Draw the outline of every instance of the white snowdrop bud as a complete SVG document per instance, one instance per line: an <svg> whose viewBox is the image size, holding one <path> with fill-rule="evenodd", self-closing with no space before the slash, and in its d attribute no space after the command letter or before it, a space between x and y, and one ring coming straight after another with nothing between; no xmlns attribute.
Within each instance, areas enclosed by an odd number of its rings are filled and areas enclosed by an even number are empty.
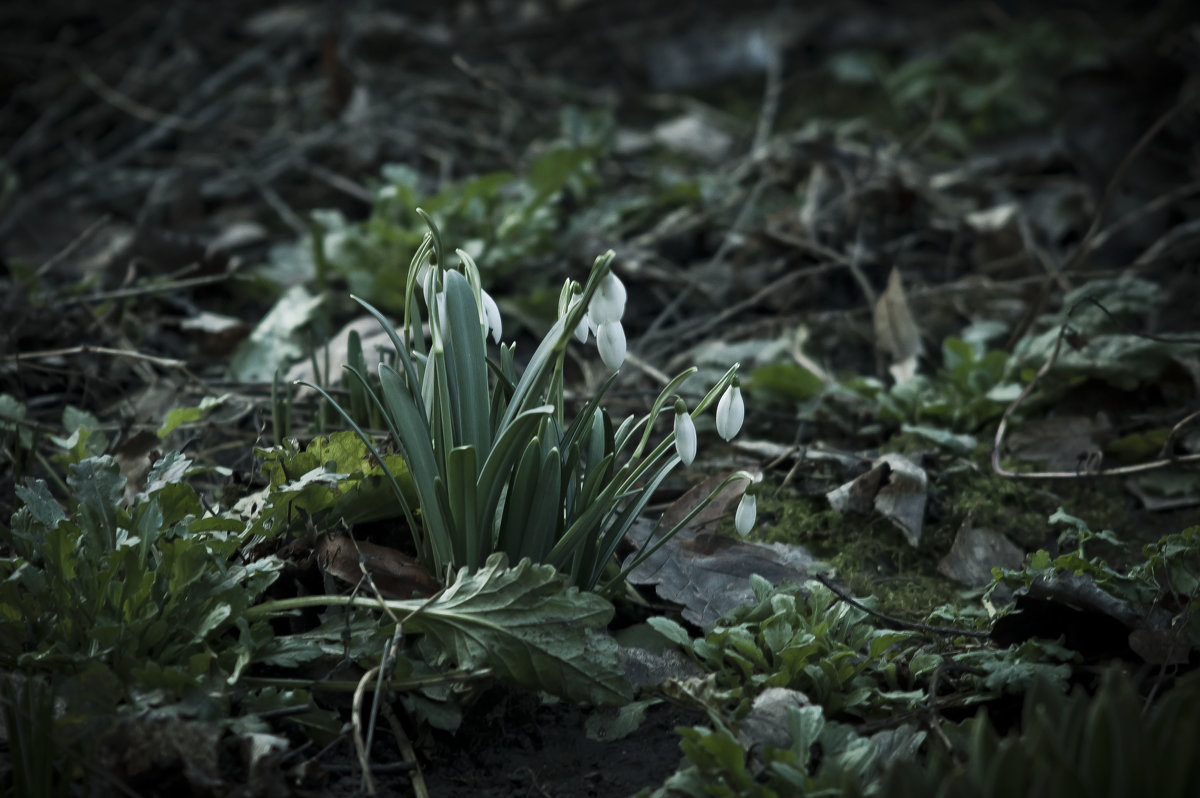
<svg viewBox="0 0 1200 798"><path fill-rule="evenodd" d="M693 462L697 452L697 436L694 423L682 399L677 399L675 403L675 419L674 423L675 445L680 458L684 465L689 465Z"/></svg>
<svg viewBox="0 0 1200 798"><path fill-rule="evenodd" d="M740 535L745 536L753 528L756 518L756 498L752 493L746 492L740 501L735 514L735 528Z"/></svg>
<svg viewBox="0 0 1200 798"><path fill-rule="evenodd" d="M738 378L734 377L733 381L723 394L718 404L716 415L716 422L718 433L727 442L737 435L744 421L744 403L742 397Z"/></svg>
<svg viewBox="0 0 1200 798"><path fill-rule="evenodd" d="M626 290L622 282L611 270L602 279L589 304L588 313L592 323L597 328L606 323L620 321L623 317L626 301Z"/></svg>
<svg viewBox="0 0 1200 798"><path fill-rule="evenodd" d="M611 369L616 370L620 368L623 363L626 352L626 341L624 332L620 321L611 321L599 325L596 332L597 345L602 361Z"/></svg>
<svg viewBox="0 0 1200 798"><path fill-rule="evenodd" d="M483 313L485 320L485 334L490 333L494 343L499 344L501 337L502 320L498 306L494 299L484 290L481 289L480 295Z"/></svg>

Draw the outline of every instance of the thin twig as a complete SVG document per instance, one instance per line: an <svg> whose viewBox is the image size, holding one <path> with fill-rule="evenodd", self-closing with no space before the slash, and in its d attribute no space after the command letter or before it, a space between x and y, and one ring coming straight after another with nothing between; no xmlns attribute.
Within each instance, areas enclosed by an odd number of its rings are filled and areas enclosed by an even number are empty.
<svg viewBox="0 0 1200 798"><path fill-rule="evenodd" d="M96 354L148 362L160 366L168 368L186 368L186 361L170 358L165 358L146 354L131 350L124 350L101 346L89 345L80 345L73 347L24 353L17 353L0 357L0 362L16 362L47 359L66 356Z"/></svg>
<svg viewBox="0 0 1200 798"><path fill-rule="evenodd" d="M91 224L62 249L54 255L49 258L35 270L35 278L40 279L61 262L72 255L82 246L92 238L111 221L111 217L105 214Z"/></svg>
<svg viewBox="0 0 1200 798"><path fill-rule="evenodd" d="M812 574L811 576L832 591L838 598L867 613L899 628L937 634L963 635L983 639L990 637L990 633L981 631L950 627L932 625L909 621L885 614L866 606L849 595L822 574Z"/></svg>
<svg viewBox="0 0 1200 798"><path fill-rule="evenodd" d="M79 305L91 304L155 294L174 293L190 288L224 282L233 276L232 270L221 274L204 276L179 280L165 283L158 283L95 293L84 296L72 297L57 303L55 307L64 308Z"/></svg>
<svg viewBox="0 0 1200 798"><path fill-rule="evenodd" d="M1108 182L1101 200L1096 209L1090 226L1074 253L1064 264L1061 271L1066 272L1079 265L1087 254L1093 250L1092 241L1100 233L1100 226L1125 175L1135 159L1145 148L1174 118L1180 112L1194 103L1191 98L1184 96L1156 120L1142 135L1126 154Z"/></svg>
<svg viewBox="0 0 1200 798"><path fill-rule="evenodd" d="M999 476L1017 479L1076 479L1086 477L1118 476L1144 472L1182 463L1200 462L1200 454L1175 456L1133 465L1103 469L1068 472L1016 472L1005 469L1000 462L1004 439L1011 417L1053 367L1059 356L1071 315L1081 306L1089 303L1095 305L1111 319L1111 315L1103 305L1091 297L1079 301L1071 308L1062 324L1050 355L1017 397L1005 410L999 423L994 440L991 459L993 470ZM1181 338L1167 338L1150 334L1130 333L1139 337L1165 343L1200 343L1197 339ZM1189 421L1195 414L1183 420Z"/></svg>

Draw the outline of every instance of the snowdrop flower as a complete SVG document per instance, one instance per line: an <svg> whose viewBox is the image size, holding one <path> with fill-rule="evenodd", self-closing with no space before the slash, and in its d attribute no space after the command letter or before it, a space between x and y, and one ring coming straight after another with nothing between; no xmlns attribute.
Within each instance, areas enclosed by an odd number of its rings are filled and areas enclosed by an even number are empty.
<svg viewBox="0 0 1200 798"><path fill-rule="evenodd" d="M582 345L587 342L590 326L588 317L585 313L585 315L576 326L573 335ZM578 294L574 294L569 303L567 312L568 314L581 302L581 296Z"/></svg>
<svg viewBox="0 0 1200 798"><path fill-rule="evenodd" d="M435 297L439 324L443 331L446 327L447 317L447 300L445 290L436 292Z"/></svg>
<svg viewBox="0 0 1200 798"><path fill-rule="evenodd" d="M693 420L687 410L686 405L681 398L675 401L675 414L674 429L676 449L683 464L690 465L694 460L697 450L697 435Z"/></svg>
<svg viewBox="0 0 1200 798"><path fill-rule="evenodd" d="M417 279L418 284L422 287L423 294L428 304L434 292L434 276L435 269L427 262L422 264L418 272Z"/></svg>
<svg viewBox="0 0 1200 798"><path fill-rule="evenodd" d="M494 299L486 291L481 289L480 294L482 315L484 319L485 336L489 331L495 344L500 344L502 322L498 306Z"/></svg>
<svg viewBox="0 0 1200 798"><path fill-rule="evenodd" d="M609 368L615 371L621 367L626 353L626 338L620 321L610 321L599 325L596 330L597 346L602 360Z"/></svg>
<svg viewBox="0 0 1200 798"><path fill-rule="evenodd" d="M745 411L738 378L735 376L731 384L723 394L718 404L716 415L716 422L718 433L727 442L737 435L743 423Z"/></svg>
<svg viewBox="0 0 1200 798"><path fill-rule="evenodd" d="M626 290L622 282L613 272L609 271L601 281L589 304L588 315L592 325L598 329L605 323L619 322L623 316L626 302Z"/></svg>
<svg viewBox="0 0 1200 798"><path fill-rule="evenodd" d="M735 528L740 535L745 536L753 528L756 518L756 496L749 492L746 492L740 501L735 514Z"/></svg>

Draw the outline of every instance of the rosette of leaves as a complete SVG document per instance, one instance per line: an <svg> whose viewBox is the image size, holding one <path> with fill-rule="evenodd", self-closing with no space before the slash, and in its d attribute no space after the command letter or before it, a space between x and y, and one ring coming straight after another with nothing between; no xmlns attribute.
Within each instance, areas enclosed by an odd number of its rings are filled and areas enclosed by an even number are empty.
<svg viewBox="0 0 1200 798"><path fill-rule="evenodd" d="M112 456L89 457L70 466L66 484L74 501L67 510L40 479L16 487L22 504L3 537L15 555L0 562L0 661L5 668L32 671L75 671L99 665L122 682L176 688L201 682L214 669L236 675L249 660L250 653L232 645L215 646L214 639L233 628L245 611L277 577L278 563L270 559L242 565L230 561L240 541L241 522L205 516L193 489L182 482L190 462L174 452L160 459L149 475L146 490L131 504L125 503L125 480Z"/></svg>

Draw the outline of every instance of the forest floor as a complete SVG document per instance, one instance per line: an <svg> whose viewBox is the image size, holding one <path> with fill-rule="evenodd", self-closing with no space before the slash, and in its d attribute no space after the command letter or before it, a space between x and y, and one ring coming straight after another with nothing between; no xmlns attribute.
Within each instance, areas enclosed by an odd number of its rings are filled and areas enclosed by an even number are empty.
<svg viewBox="0 0 1200 798"><path fill-rule="evenodd" d="M607 401L614 418L644 411L669 376L694 363L709 382L739 360L748 409L742 437L727 445L701 425L706 454L657 490L653 509L669 508L704 478L742 468L761 476L754 541L776 549L709 548L693 570L644 578L617 607L616 635L661 612L699 636L713 631L721 596L773 563L784 579L811 572L845 596L874 597L878 621L929 634L940 619L986 628L996 646L1055 639L1074 651L1069 682L1095 690L1102 667L1121 662L1147 696L1193 668L1198 655L1123 611L1152 613L1125 593L1121 610L1081 588L1007 584L985 595L995 567L1019 571L1028 553L1078 554L1087 579L1134 572L1145 545L1200 525L1200 313L1200 19L1187 1L1084 12L1067 3L463 2L397 10L370 3L5 4L0 22L0 519L12 517L25 479L51 480L81 454L112 454L132 485L172 449L210 470L198 479L202 503L227 510L268 483L262 450L337 427L313 395L295 394L284 428L274 376L333 380L341 357L319 348L362 318L351 292L399 315L407 265L425 227L414 207L430 211L447 241L472 253L521 353L552 323L559 286L610 248L627 291L628 360ZM714 716L703 700L659 700L632 734L604 743L585 734L590 710L493 685L474 693L454 734L409 721L414 748L376 742L376 795L617 796L657 789L683 766L679 731ZM344 732L324 752L279 721L294 746L260 782L231 751L203 778L171 757L140 773L115 767L107 778L111 794L361 794L361 762ZM570 355L569 392L585 396L608 375L595 356ZM1146 606L1187 617L1199 583L1161 586ZM687 558L733 530L727 519L696 530L670 557ZM1021 690L964 703L955 721L986 705L996 719L1019 710ZM396 518L360 524L357 537L382 543ZM879 716L825 708L863 734ZM1024 607L989 625L1015 587ZM348 701L322 707L348 717Z"/></svg>

